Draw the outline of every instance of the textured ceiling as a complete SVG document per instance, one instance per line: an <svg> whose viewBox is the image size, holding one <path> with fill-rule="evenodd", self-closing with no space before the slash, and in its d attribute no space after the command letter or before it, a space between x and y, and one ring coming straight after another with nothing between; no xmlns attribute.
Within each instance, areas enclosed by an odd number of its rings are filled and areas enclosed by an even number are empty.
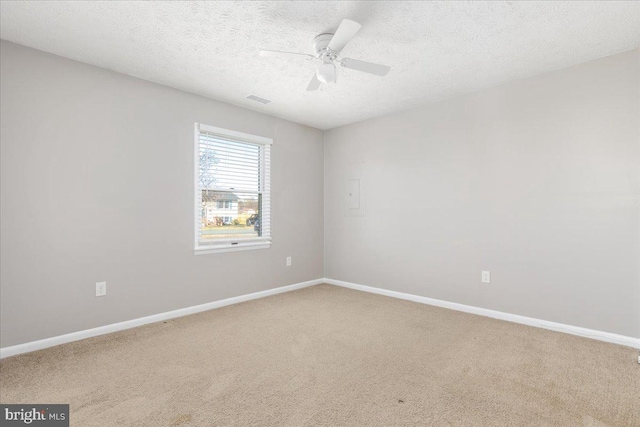
<svg viewBox="0 0 640 427"><path fill-rule="evenodd" d="M4 2L0 3L0 36L4 39L80 61L281 117L322 129L327 129L598 58L638 47L640 41L640 2L551 2L403 2L308 1L204 2L90 2L76 1L54 2ZM363 74L353 70L339 69L338 83L313 93L304 91L314 71L314 61L294 58L289 60L258 57L260 48L312 53L312 37L323 32L333 32L344 17L362 23L361 30L343 52L343 56L390 65L392 71L384 77ZM264 105L244 99L249 93L272 100L272 104Z"/></svg>

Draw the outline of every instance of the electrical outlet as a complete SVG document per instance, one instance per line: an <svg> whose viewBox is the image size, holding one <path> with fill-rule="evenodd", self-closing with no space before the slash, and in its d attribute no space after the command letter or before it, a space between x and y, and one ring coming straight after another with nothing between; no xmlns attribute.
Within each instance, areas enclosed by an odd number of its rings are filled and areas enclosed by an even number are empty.
<svg viewBox="0 0 640 427"><path fill-rule="evenodd" d="M292 258L293 257L289 256L287 257L286 258L286 266L291 266L292 264Z"/></svg>
<svg viewBox="0 0 640 427"><path fill-rule="evenodd" d="M97 282L96 285L96 297L106 296L106 282Z"/></svg>
<svg viewBox="0 0 640 427"><path fill-rule="evenodd" d="M487 284L491 283L491 275L490 271L482 271L481 277L482 283L487 283Z"/></svg>

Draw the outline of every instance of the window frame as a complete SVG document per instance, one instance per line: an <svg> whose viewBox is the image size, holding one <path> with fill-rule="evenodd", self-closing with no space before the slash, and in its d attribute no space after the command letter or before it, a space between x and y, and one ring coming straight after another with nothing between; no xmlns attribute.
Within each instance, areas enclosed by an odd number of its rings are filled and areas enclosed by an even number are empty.
<svg viewBox="0 0 640 427"><path fill-rule="evenodd" d="M262 195L263 210L268 211L269 226L266 228L270 231L268 236L249 239L222 239L215 244L203 246L199 244L199 237L201 214L198 208L201 204L202 192L199 187L200 173L200 132L206 132L213 133L243 143L265 146L262 154L273 145L273 139L212 126L196 122L194 128L194 180L193 184L194 196L194 254L198 255L270 248L272 239L270 230L271 216L271 185L270 181L271 173L271 167L270 156L261 155L260 162L264 172L263 189L257 193ZM264 201L268 204L265 210Z"/></svg>

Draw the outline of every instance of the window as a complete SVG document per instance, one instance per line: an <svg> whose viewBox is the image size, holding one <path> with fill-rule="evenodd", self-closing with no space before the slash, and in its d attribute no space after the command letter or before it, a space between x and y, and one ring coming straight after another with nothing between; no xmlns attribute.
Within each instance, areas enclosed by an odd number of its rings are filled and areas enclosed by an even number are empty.
<svg viewBox="0 0 640 427"><path fill-rule="evenodd" d="M270 227L270 153L271 139L227 130L196 123L195 135L195 253L210 253L263 248L269 247L271 242Z"/></svg>
<svg viewBox="0 0 640 427"><path fill-rule="evenodd" d="M231 209L232 207L231 201L225 200L219 200L218 199L217 204L218 209Z"/></svg>

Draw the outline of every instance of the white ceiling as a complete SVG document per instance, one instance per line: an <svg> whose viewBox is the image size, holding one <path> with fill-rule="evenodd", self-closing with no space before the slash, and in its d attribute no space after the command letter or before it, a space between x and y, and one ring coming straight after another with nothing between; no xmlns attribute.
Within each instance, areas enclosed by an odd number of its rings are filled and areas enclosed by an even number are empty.
<svg viewBox="0 0 640 427"><path fill-rule="evenodd" d="M80 61L288 119L322 129L327 129L553 70L635 48L640 44L640 2L597 2L593 1L541 2L372 2L352 1L158 2L126 1L120 2L0 2L0 38ZM335 31L343 17L362 23L361 30L343 52L343 56L389 65L393 68L387 76L380 77L340 68L337 83L316 92L304 91L314 71L314 62L303 59L277 60L257 56L259 49L285 50L312 53L311 42L316 34ZM270 105L262 105L244 98L250 94L273 100Z"/></svg>

